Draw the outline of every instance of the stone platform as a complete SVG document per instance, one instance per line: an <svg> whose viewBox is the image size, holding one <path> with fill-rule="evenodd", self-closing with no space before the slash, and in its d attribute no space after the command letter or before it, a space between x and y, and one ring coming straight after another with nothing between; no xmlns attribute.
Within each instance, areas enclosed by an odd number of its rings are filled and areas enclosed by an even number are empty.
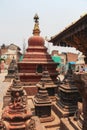
<svg viewBox="0 0 87 130"><path fill-rule="evenodd" d="M74 117L71 117L67 118L61 118L60 129L61 130L83 130L78 126L77 121L74 120Z"/></svg>

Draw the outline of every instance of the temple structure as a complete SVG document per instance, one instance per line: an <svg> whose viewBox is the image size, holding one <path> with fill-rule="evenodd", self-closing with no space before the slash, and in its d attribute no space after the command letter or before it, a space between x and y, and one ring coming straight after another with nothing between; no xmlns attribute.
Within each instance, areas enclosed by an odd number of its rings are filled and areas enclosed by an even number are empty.
<svg viewBox="0 0 87 130"><path fill-rule="evenodd" d="M38 19L39 19L38 15L35 15L34 19L35 21L35 23L33 31L33 36L31 36L28 40L28 49L27 47L26 52L22 61L18 63L18 67L20 79L23 84L29 86L33 85L34 86L39 82L42 76L42 73L46 67L53 81L55 82L57 81L56 78L58 74L58 72L56 70L58 63L54 63L51 57L47 52L47 48L44 45L45 41L44 41L43 37L40 36L40 32Z"/></svg>
<svg viewBox="0 0 87 130"><path fill-rule="evenodd" d="M32 115L31 111L30 110L27 105L28 105L27 102L27 100L25 92L23 91L23 87L21 85L19 80L13 80L13 84L11 88L11 99L7 106L4 107L2 115L2 119L4 124L6 128L6 130L25 130L28 124L27 125L28 119L29 121Z"/></svg>
<svg viewBox="0 0 87 130"><path fill-rule="evenodd" d="M45 85L44 81L43 83L40 87L39 91L38 92L34 98L35 112L36 115L40 117L42 122L50 121L54 119L51 114L51 104L52 106L51 102L50 97L49 99L48 93L45 86Z"/></svg>
<svg viewBox="0 0 87 130"><path fill-rule="evenodd" d="M77 87L82 97L82 101L78 102L78 106L76 111L75 112L74 116L70 117L69 116L67 121L67 118L61 118L60 130L64 129L67 130L72 128L72 130L75 130L73 129L78 130L86 130L87 128L87 101L86 103L87 97L87 92L86 94L87 88L87 83L86 85L87 79L87 73L83 72L83 73L76 72L75 74L74 72L74 80ZM66 127L66 123L68 124Z"/></svg>
<svg viewBox="0 0 87 130"><path fill-rule="evenodd" d="M82 101L82 99L78 90L76 86L74 78L72 73L68 72L70 73L67 73L67 74L62 82L59 86L58 89L57 104L56 109L57 107L58 116L60 117L64 117L73 116L75 113L77 109L77 102Z"/></svg>

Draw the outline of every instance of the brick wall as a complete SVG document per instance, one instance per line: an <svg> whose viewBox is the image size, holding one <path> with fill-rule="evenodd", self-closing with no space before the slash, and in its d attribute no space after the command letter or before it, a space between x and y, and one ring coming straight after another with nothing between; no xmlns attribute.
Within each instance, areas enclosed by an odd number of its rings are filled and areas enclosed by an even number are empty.
<svg viewBox="0 0 87 130"><path fill-rule="evenodd" d="M78 54L71 53L67 53L67 62L73 62L71 61L76 62L78 58Z"/></svg>

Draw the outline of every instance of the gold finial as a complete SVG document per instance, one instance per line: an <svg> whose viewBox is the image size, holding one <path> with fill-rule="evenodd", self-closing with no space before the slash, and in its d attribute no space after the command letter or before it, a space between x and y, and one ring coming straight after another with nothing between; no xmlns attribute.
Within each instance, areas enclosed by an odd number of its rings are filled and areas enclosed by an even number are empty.
<svg viewBox="0 0 87 130"><path fill-rule="evenodd" d="M39 19L38 15L36 14L34 17L35 23L33 33L35 35L39 35L40 34L39 23L38 19Z"/></svg>
<svg viewBox="0 0 87 130"><path fill-rule="evenodd" d="M39 18L37 14L36 13L34 17L35 23L38 23L38 20Z"/></svg>

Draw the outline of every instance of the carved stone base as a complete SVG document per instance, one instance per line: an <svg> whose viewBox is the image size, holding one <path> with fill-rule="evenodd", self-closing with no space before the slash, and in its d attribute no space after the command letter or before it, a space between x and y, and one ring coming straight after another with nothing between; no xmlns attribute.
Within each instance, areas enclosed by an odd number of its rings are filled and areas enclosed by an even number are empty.
<svg viewBox="0 0 87 130"><path fill-rule="evenodd" d="M44 117L40 118L40 122L43 123L47 122L51 122L56 118L52 115L48 117Z"/></svg>

